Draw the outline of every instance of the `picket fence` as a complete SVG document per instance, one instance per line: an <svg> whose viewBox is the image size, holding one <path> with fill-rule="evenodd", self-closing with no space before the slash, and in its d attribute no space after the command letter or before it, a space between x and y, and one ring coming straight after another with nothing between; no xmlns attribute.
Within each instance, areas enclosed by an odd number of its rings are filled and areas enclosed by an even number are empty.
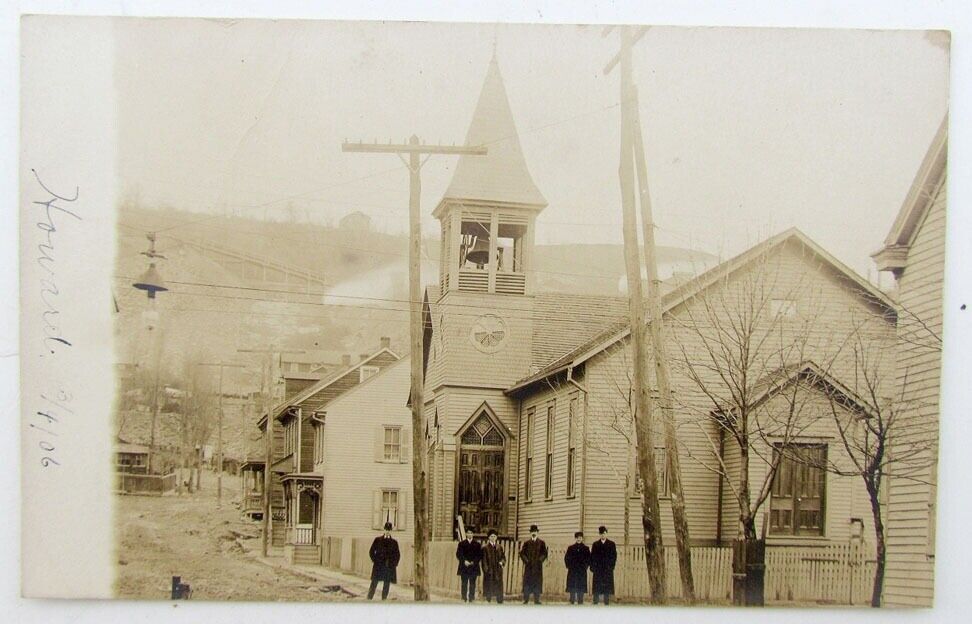
<svg viewBox="0 0 972 624"><path fill-rule="evenodd" d="M815 547L771 546L766 549L765 599L767 603L842 604L864 605L869 603L874 571L873 553L867 545L839 544ZM693 547L691 551L694 580L697 600L708 604L730 603L732 595L732 550L728 547ZM640 602L650 598L643 546L619 546L615 578L615 597L621 601ZM325 537L322 542L322 565L369 578L372 564L368 555L372 538ZM429 580L432 591L451 595L459 595L455 542L432 542L429 546ZM560 598L565 596L566 570L562 562L568 544L548 545L549 557L544 569L544 593L546 598ZM518 556L518 544L510 540L500 540L506 557L504 586L507 596L521 596L522 564ZM667 590L669 597L678 598L682 593L675 548L665 548ZM398 570L398 583L407 584L412 581L413 551L411 543L401 542L402 555Z"/></svg>

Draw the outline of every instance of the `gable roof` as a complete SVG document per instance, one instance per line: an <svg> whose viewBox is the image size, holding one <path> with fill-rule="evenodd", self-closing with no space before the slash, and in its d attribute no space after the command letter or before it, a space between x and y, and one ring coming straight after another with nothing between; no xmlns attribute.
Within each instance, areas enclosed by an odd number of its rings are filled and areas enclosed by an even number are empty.
<svg viewBox="0 0 972 624"><path fill-rule="evenodd" d="M906 197L884 242L884 247L870 256L875 260L879 270L899 270L904 268L908 250L920 225L932 204L936 188L943 182L947 167L948 135L948 118L947 113L942 120L918 170Z"/></svg>
<svg viewBox="0 0 972 624"><path fill-rule="evenodd" d="M334 399L328 405L329 407L338 405L343 402L349 401L354 399L354 395L362 391L370 384L379 380L387 379L387 373L398 367L410 363L410 355L405 355L394 362L384 367L376 374L363 381ZM404 397L410 389L410 381L406 383L405 393Z"/></svg>
<svg viewBox="0 0 972 624"><path fill-rule="evenodd" d="M751 405L755 407L763 403L794 383L801 380L807 381L817 387L822 387L827 394L833 396L844 406L866 415L874 414L874 408L866 401L812 361L808 360L793 365L787 366L767 375L764 379L756 383L757 392Z"/></svg>
<svg viewBox="0 0 972 624"><path fill-rule="evenodd" d="M313 384L301 392L286 400L279 403L271 410L275 418L279 417L287 408L297 405L328 387L335 382L358 370L381 355L386 353L392 356L397 360L401 360L399 356L388 348L382 348L349 368L342 368L329 376ZM268 414L264 413L256 424L262 429L266 422Z"/></svg>
<svg viewBox="0 0 972 624"><path fill-rule="evenodd" d="M490 61L476 108L466 136L466 146L486 146L488 154L479 156L461 155L451 181L439 206L448 200L474 200L505 203L541 209L548 204L536 186L527 168L503 80L495 56Z"/></svg>
<svg viewBox="0 0 972 624"><path fill-rule="evenodd" d="M890 314L896 314L896 309L890 298L838 260L796 228L791 228L760 243L733 258L722 263L662 295L662 309L665 313L740 269L788 243L797 244L817 258L857 295ZM521 380L505 391L509 394L514 394L539 381L579 365L627 336L631 328L626 319L608 327L602 332L553 361L536 373Z"/></svg>

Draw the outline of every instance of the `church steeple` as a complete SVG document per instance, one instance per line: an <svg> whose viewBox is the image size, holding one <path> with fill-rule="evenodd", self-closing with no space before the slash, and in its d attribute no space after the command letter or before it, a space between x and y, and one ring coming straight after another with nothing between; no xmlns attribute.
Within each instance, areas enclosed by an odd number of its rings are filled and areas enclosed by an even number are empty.
<svg viewBox="0 0 972 624"><path fill-rule="evenodd" d="M443 198L443 202L450 200L477 200L518 205L539 210L548 204L536 186L530 174L524 157L504 84L494 50L473 117L466 136L466 145L485 145L489 152L484 156L461 156L451 182Z"/></svg>
<svg viewBox="0 0 972 624"><path fill-rule="evenodd" d="M466 145L487 147L487 155L461 156L450 184L433 215L440 220L442 231L442 252L440 256L440 287L443 295L451 291L516 295L530 294L532 278L531 260L536 216L547 204L528 171L494 50L466 138Z"/></svg>

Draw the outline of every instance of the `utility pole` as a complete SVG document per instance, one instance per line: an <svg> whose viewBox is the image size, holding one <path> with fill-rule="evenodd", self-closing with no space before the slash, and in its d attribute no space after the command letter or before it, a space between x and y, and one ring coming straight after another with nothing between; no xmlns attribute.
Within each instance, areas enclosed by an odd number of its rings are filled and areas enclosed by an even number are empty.
<svg viewBox="0 0 972 624"><path fill-rule="evenodd" d="M642 297L641 266L638 255L637 216L635 208L634 159L634 129L635 113L632 95L632 45L646 32L644 27L635 35L628 27L621 27L621 50L604 69L605 75L610 73L616 65L620 65L621 101L621 145L619 171L623 224L624 251L629 300L630 335L634 373L633 386L635 398L634 417L637 445L638 470L642 483L642 514L643 536L646 552L646 563L652 602L666 603L666 576L654 452L652 405L649 392L644 306ZM603 34L610 33L611 26Z"/></svg>
<svg viewBox="0 0 972 624"><path fill-rule="evenodd" d="M153 393L152 415L150 431L150 439L148 457L148 470L149 474L153 474L153 462L155 458L156 437L157 423L159 415L159 394L162 344L162 329L159 328L157 344L155 346L156 351L155 358Z"/></svg>
<svg viewBox="0 0 972 624"><path fill-rule="evenodd" d="M222 492L223 454L222 436L223 424L223 405L222 401L223 393L223 370L228 367L237 368L246 368L244 364L222 363L224 362L208 363L197 363L198 366L215 366L219 368L218 379L218 397L217 452L217 508L221 508Z"/></svg>
<svg viewBox="0 0 972 624"><path fill-rule="evenodd" d="M421 185L420 172L423 164L432 154L485 155L488 150L484 147L429 145L421 144L417 136L412 135L406 144L344 143L341 149L346 152L389 153L396 154L408 168L410 185L409 204L410 230L409 261L410 325L412 441L414 576L414 601L429 601L428 566L428 516L426 491L427 487L427 441L424 434L423 327L421 313L422 304L420 255L421 251L421 238L420 203ZM420 161L420 154L426 154L425 160ZM403 155L408 154L407 161Z"/></svg>
<svg viewBox="0 0 972 624"><path fill-rule="evenodd" d="M293 353L304 353L304 350L278 350L273 344L266 348L244 349L236 349L241 353L253 353L266 354L267 359L263 366L262 397L261 414L267 414L266 432L262 530L262 556L268 557L271 539L272 521L271 516L272 510L271 499L272 481L271 470L274 456L273 433L273 418L270 412L272 403L270 393L272 389L274 361L284 352Z"/></svg>
<svg viewBox="0 0 972 624"><path fill-rule="evenodd" d="M665 433L666 465L676 541L683 598L692 603L695 599L694 580L691 562L691 546L682 485L669 366L665 337L664 322L658 273L652 209L647 176L647 169L640 116L640 111L637 88L632 83L631 88L634 112L634 145L643 231L644 255L648 281L649 330L653 351L659 406Z"/></svg>

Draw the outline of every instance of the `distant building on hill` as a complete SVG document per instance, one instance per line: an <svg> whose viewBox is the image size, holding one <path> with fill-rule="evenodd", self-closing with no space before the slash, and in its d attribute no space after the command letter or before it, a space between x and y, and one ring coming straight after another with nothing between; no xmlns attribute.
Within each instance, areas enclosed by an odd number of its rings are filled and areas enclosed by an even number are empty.
<svg viewBox="0 0 972 624"><path fill-rule="evenodd" d="M339 220L339 229L351 232L366 232L370 231L371 225L371 220L369 216L359 211L355 211L346 215Z"/></svg>

